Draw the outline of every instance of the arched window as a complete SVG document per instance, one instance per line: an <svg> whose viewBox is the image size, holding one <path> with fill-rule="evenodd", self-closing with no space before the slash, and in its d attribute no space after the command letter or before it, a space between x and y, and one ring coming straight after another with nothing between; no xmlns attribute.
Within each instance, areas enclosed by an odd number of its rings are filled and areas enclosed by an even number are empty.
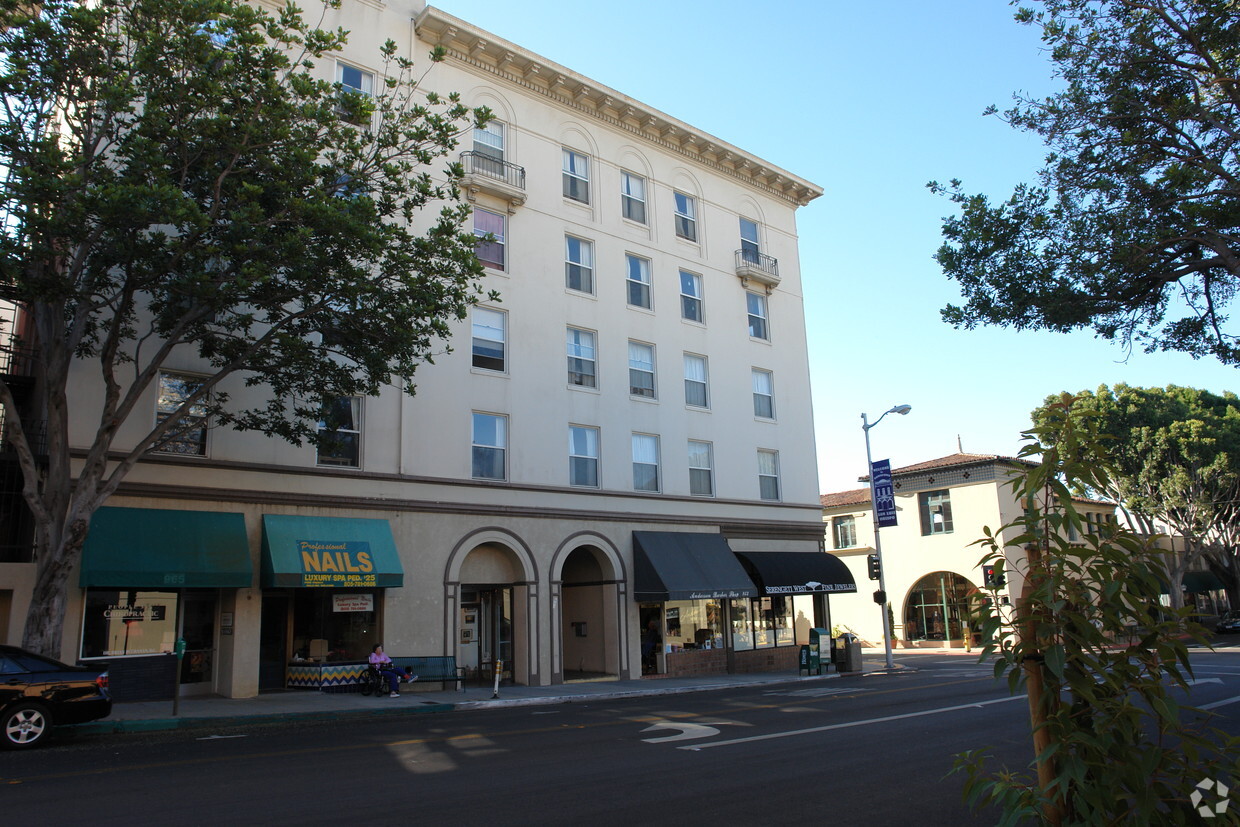
<svg viewBox="0 0 1240 827"><path fill-rule="evenodd" d="M964 633L964 625L968 622L971 600L982 597L975 586L962 576L953 572L941 571L923 576L912 588L905 603L904 635L907 640L961 640Z"/></svg>

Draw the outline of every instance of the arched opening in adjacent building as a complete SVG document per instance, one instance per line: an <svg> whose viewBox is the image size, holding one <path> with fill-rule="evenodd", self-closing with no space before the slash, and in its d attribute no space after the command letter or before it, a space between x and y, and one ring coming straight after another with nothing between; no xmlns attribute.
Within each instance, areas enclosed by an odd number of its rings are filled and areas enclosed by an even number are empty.
<svg viewBox="0 0 1240 827"><path fill-rule="evenodd" d="M945 645L964 642L967 635L970 640L976 631L968 628L970 613L974 601L981 597L976 587L964 577L954 572L940 571L923 576L910 590L904 604L904 638L911 643L940 642Z"/></svg>
<svg viewBox="0 0 1240 827"><path fill-rule="evenodd" d="M620 677L622 658L619 583L621 579L614 562L599 546L584 544L572 548L563 559L558 578L559 634L559 679L565 682L614 679Z"/></svg>
<svg viewBox="0 0 1240 827"><path fill-rule="evenodd" d="M528 586L521 561L513 550L494 542L477 545L468 552L460 567L458 650L458 663L466 669L470 679L490 681L498 670L501 683L528 684L530 673Z"/></svg>

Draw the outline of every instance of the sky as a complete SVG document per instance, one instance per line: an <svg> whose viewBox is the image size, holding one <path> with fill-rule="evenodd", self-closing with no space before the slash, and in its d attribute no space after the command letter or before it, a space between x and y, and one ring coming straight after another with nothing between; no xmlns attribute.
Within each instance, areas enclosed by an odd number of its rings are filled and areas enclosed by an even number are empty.
<svg viewBox="0 0 1240 827"><path fill-rule="evenodd" d="M874 456L900 467L957 452L1015 455L1033 410L1050 394L1124 383L1139 386L1183 385L1216 391L1240 391L1236 369L1177 354L1128 352L1089 333L1056 334L989 328L960 332L941 321L940 309L962 298L931 257L942 242L941 219L954 212L946 199L928 192L926 182L961 179L966 190L1004 199L1020 181L1033 181L1047 150L1040 140L981 113L991 103L1007 109L1014 93L1044 95L1057 87L1037 30L1015 23L1007 0L888 0L882 4L835 0L711 0L583 4L578 0L433 0L432 5L673 116L822 187L825 194L797 212L821 493L858 488L866 469L862 412L873 422L898 403L913 406L908 416L889 416L869 432Z"/></svg>

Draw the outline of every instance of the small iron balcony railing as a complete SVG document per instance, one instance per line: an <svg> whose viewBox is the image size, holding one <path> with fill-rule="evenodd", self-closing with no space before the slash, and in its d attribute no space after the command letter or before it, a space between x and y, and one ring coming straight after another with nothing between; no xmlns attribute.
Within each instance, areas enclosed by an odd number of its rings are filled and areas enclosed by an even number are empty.
<svg viewBox="0 0 1240 827"><path fill-rule="evenodd" d="M464 170L466 174L482 175L521 190L525 190L525 171L523 167L477 151L465 151L461 155Z"/></svg>
<svg viewBox="0 0 1240 827"><path fill-rule="evenodd" d="M746 275L766 276L768 281L779 283L778 261L774 257L751 250L742 249L734 251L737 274Z"/></svg>

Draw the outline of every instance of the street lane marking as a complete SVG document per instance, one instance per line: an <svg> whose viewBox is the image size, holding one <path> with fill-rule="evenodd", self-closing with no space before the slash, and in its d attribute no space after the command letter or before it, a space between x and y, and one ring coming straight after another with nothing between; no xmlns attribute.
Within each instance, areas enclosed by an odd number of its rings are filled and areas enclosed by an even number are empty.
<svg viewBox="0 0 1240 827"><path fill-rule="evenodd" d="M1205 678L1203 679L1193 679L1186 682L1187 686L1197 686L1205 684L1222 684L1222 680L1218 678Z"/></svg>
<svg viewBox="0 0 1240 827"><path fill-rule="evenodd" d="M719 729L706 725L684 722L661 722L646 728L641 732L648 732L667 729L678 730L678 734L642 739L647 743L653 744L684 740L689 740L710 737L719 733Z"/></svg>
<svg viewBox="0 0 1240 827"><path fill-rule="evenodd" d="M1236 696L1231 698L1226 699L1199 706L1198 708L1202 710L1210 710L1234 703L1240 702L1240 696Z"/></svg>
<svg viewBox="0 0 1240 827"><path fill-rule="evenodd" d="M898 715L842 723L785 732L768 734L708 743L682 746L677 749L694 751L723 746L730 746L744 743L778 739L860 726L903 720L937 714L978 708L989 705L1024 699L1025 695L995 699Z"/></svg>
<svg viewBox="0 0 1240 827"><path fill-rule="evenodd" d="M762 694L766 696L801 697L823 697L837 694L860 693L872 691L870 688L846 687L838 688L818 688L777 691L767 691Z"/></svg>

